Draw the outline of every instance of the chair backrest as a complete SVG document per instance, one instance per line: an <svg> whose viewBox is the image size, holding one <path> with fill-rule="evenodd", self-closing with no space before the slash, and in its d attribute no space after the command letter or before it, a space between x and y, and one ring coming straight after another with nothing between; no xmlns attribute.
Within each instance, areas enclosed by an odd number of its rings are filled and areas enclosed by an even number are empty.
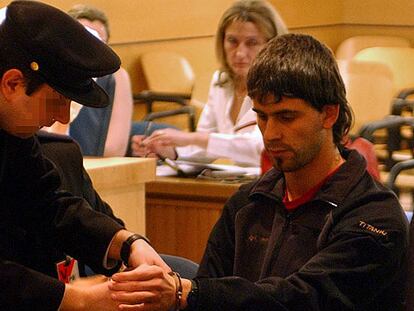
<svg viewBox="0 0 414 311"><path fill-rule="evenodd" d="M186 258L178 256L162 254L160 254L161 257L172 270L179 273L181 277L188 279L192 279L196 277L199 265L196 263Z"/></svg>
<svg viewBox="0 0 414 311"><path fill-rule="evenodd" d="M353 58L358 52L364 49L371 47L410 47L410 41L407 39L402 37L373 35L371 36L357 36L351 37L343 41L338 47L335 54L338 60L349 60Z"/></svg>
<svg viewBox="0 0 414 311"><path fill-rule="evenodd" d="M373 61L382 63L388 65L393 73L394 79L394 95L397 95L402 89L414 87L414 48L382 47L375 47L373 48L369 48L362 50L356 54L353 60L362 61Z"/></svg>
<svg viewBox="0 0 414 311"><path fill-rule="evenodd" d="M144 53L141 57L141 64L149 90L160 92L186 94L191 94L194 86L195 76L190 64L186 58L176 53L163 51L159 52L152 52Z"/></svg>
<svg viewBox="0 0 414 311"><path fill-rule="evenodd" d="M377 62L362 62L353 60L351 61L343 61L338 63L341 75L345 85L347 93L347 99L353 110L354 114L354 125L350 134L357 134L361 126L370 122L380 120L390 114L391 104L393 96L393 88L394 84L393 73L387 65Z"/></svg>

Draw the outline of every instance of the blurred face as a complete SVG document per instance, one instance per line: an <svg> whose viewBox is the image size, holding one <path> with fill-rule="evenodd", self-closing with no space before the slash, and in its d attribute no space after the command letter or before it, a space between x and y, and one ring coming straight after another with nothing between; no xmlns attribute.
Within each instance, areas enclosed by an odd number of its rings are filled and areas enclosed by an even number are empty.
<svg viewBox="0 0 414 311"><path fill-rule="evenodd" d="M224 49L226 60L234 75L239 78L246 79L248 71L252 62L258 53L263 47L266 42L266 39L255 24L251 22L246 22L234 21L225 29L224 44Z"/></svg>
<svg viewBox="0 0 414 311"><path fill-rule="evenodd" d="M108 35L105 27L103 23L97 20L93 21L87 20L89 19L85 19L81 18L83 19L78 19L78 20L81 24L90 28L96 31L103 42L107 43L108 41Z"/></svg>
<svg viewBox="0 0 414 311"><path fill-rule="evenodd" d="M20 137L28 137L36 133L38 129L44 126L48 127L57 121L65 124L69 122L69 113L71 100L65 97L45 83L38 90L29 96L27 96L24 92L13 98L13 103L8 104L8 111L5 115L5 119L2 125L4 129L10 133Z"/></svg>
<svg viewBox="0 0 414 311"><path fill-rule="evenodd" d="M311 165L320 152L323 145L327 140L328 129L331 125L330 118L326 118L326 111L319 112L302 99L282 97L281 101L276 103L273 95L268 95L262 104L255 100L253 102L253 109L257 114L258 125L262 133L265 148L272 161L275 168L284 172L294 172L308 165Z"/></svg>

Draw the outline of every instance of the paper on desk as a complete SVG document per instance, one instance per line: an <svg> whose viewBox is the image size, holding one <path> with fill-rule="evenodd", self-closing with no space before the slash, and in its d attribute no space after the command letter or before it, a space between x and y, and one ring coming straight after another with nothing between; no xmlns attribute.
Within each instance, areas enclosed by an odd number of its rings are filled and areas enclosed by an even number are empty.
<svg viewBox="0 0 414 311"><path fill-rule="evenodd" d="M218 159L214 157L202 156L179 156L178 160L187 162L191 162L202 163L206 164L214 162L214 161Z"/></svg>
<svg viewBox="0 0 414 311"><path fill-rule="evenodd" d="M172 167L165 164L161 164L163 165L158 165L156 169L156 176L178 176L179 172L175 169L172 168ZM201 171L200 171L199 167L193 167L195 166L180 164L182 165L179 165L180 170L184 173L184 175L190 176L194 176L198 175Z"/></svg>
<svg viewBox="0 0 414 311"><path fill-rule="evenodd" d="M174 161L181 171L188 175L195 176L202 172L203 170L207 169L211 170L216 177L244 176L256 176L260 175L260 167L242 167L234 165L215 164L194 162L180 160ZM157 176L177 176L178 172L172 168L166 165L161 165L157 167Z"/></svg>

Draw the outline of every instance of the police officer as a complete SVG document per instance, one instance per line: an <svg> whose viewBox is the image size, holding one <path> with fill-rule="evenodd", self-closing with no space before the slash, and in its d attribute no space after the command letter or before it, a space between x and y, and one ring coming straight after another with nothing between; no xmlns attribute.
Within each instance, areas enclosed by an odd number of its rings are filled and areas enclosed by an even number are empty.
<svg viewBox="0 0 414 311"><path fill-rule="evenodd" d="M0 25L0 310L116 310L119 304L111 299L106 279L79 285L66 284L45 274L39 250L49 246L59 249L103 272L108 271L122 261L133 269L144 264L155 264L169 269L143 237L128 231L121 225L104 215L93 211L84 200L61 191L56 191L60 184L59 175L55 168L41 153L37 139L33 135L40 127L52 125L56 121L67 123L69 119L69 108L71 100L93 107L105 107L108 103L108 96L91 78L114 73L120 67L120 60L112 50L89 33L84 27L67 15L54 7L35 1L14 1L7 6L4 20Z"/></svg>

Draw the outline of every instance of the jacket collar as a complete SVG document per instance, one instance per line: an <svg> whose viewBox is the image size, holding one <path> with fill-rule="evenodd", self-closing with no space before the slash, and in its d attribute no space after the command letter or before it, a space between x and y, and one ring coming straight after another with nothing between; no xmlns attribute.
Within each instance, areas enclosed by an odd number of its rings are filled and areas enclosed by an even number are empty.
<svg viewBox="0 0 414 311"><path fill-rule="evenodd" d="M357 151L344 148L341 153L341 155L346 161L330 179L324 184L313 200L321 200L326 201L335 206L339 205L344 200L363 177L369 173L366 170L366 161ZM283 173L273 168L266 173L255 183L251 189L249 196L263 196L275 200L282 200L284 189L284 177Z"/></svg>

